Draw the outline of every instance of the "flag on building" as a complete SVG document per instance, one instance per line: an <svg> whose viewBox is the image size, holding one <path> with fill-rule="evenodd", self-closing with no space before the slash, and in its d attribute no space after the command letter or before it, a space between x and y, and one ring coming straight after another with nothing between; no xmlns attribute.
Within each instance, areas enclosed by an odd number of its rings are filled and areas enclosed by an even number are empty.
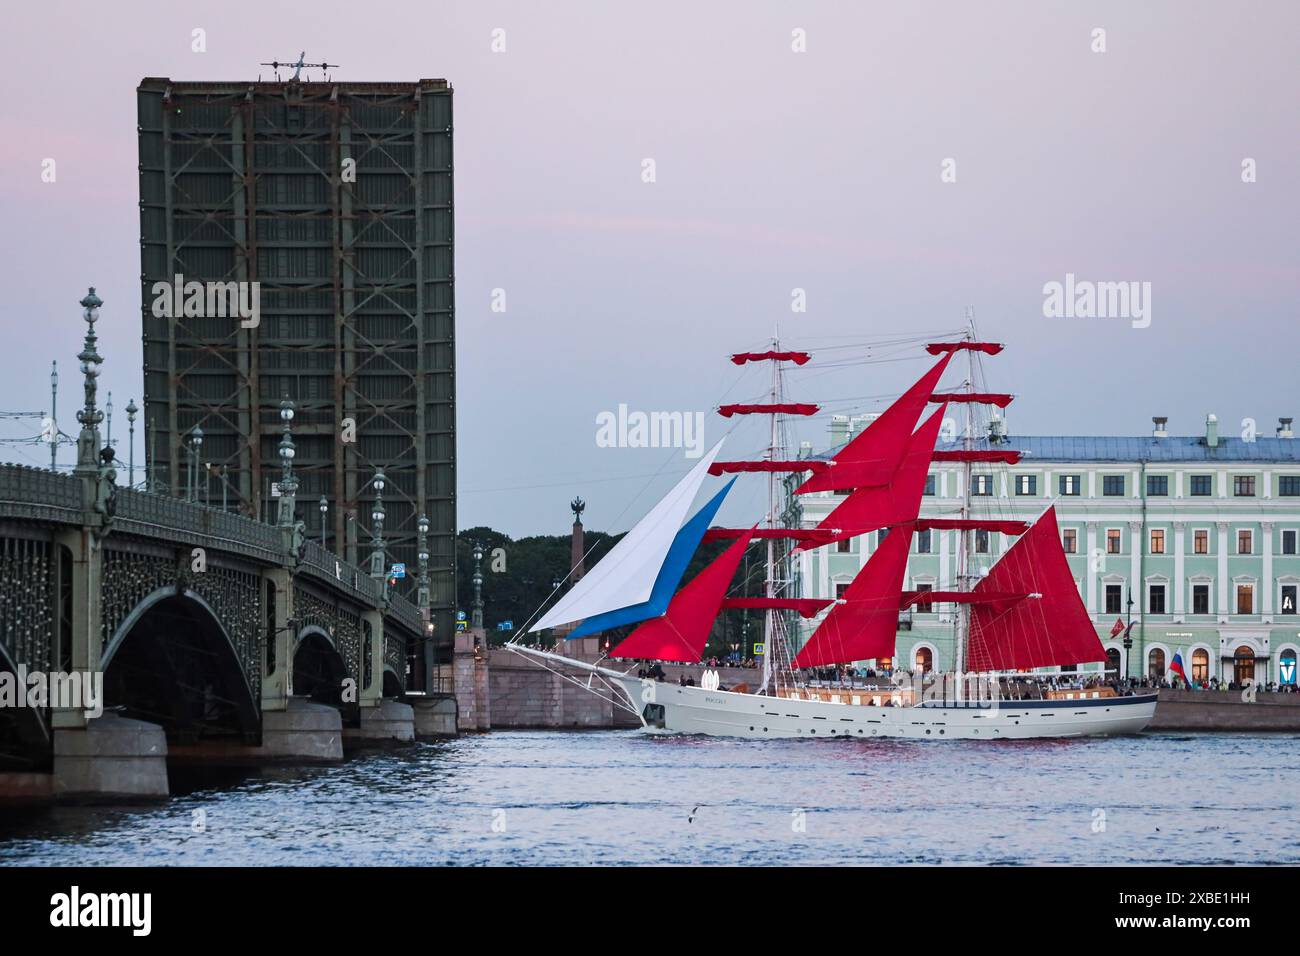
<svg viewBox="0 0 1300 956"><path fill-rule="evenodd" d="M1112 638L1118 635L1120 632L1124 630L1124 623L1122 619L1118 618L1110 631L1110 635Z"/></svg>

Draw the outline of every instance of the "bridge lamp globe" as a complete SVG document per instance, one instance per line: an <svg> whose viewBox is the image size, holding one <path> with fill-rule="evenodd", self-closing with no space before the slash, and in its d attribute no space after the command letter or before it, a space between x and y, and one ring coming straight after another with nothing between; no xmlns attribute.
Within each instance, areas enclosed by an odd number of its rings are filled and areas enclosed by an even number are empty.
<svg viewBox="0 0 1300 956"><path fill-rule="evenodd" d="M323 494L319 500L319 510L323 516L327 514L328 510L328 500Z"/></svg>
<svg viewBox="0 0 1300 956"><path fill-rule="evenodd" d="M376 473L372 483L376 493L383 493L386 483L386 479L382 471Z"/></svg>
<svg viewBox="0 0 1300 956"><path fill-rule="evenodd" d="M378 523L383 521L385 514L381 508L377 507L372 512L371 517L374 522Z"/></svg>
<svg viewBox="0 0 1300 956"><path fill-rule="evenodd" d="M293 404L286 399L281 403L280 412L280 417L287 425L293 420L294 416Z"/></svg>
<svg viewBox="0 0 1300 956"><path fill-rule="evenodd" d="M192 430L190 436L190 441L193 448L197 451L202 445L204 436L200 426L196 425Z"/></svg>
<svg viewBox="0 0 1300 956"><path fill-rule="evenodd" d="M285 460L286 464L291 461L295 457L296 451L293 445L286 436L281 442L279 446L279 454L281 458Z"/></svg>
<svg viewBox="0 0 1300 956"><path fill-rule="evenodd" d="M418 519L417 526L418 532L421 534L427 534L430 529L430 524L428 518L422 514Z"/></svg>

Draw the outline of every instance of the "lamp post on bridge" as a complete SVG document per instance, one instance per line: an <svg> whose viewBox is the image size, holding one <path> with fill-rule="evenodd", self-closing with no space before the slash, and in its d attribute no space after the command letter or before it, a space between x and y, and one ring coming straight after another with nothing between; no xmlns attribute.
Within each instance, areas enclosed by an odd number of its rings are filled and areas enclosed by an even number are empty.
<svg viewBox="0 0 1300 956"><path fill-rule="evenodd" d="M294 404L287 398L280 403L280 417L283 423L283 430L278 449L278 453L282 463L282 473L279 485L280 492L277 516L277 524L283 528L293 528L296 503L297 479L293 472L292 465L296 452L291 433L291 424L294 417Z"/></svg>
<svg viewBox="0 0 1300 956"><path fill-rule="evenodd" d="M204 436L201 427L196 424L190 433L188 440L190 458L188 500L198 502L198 470L201 463L201 448Z"/></svg>
<svg viewBox="0 0 1300 956"><path fill-rule="evenodd" d="M320 543L323 550L326 548L326 524L329 505L325 495L321 495L319 501L319 509L321 517Z"/></svg>
<svg viewBox="0 0 1300 956"><path fill-rule="evenodd" d="M131 398L126 407L128 422L129 439L128 460L128 487L134 489L134 425L139 408Z"/></svg>
<svg viewBox="0 0 1300 956"><path fill-rule="evenodd" d="M475 569L472 578L472 582L474 589L474 599L471 614L471 627L480 631L483 629L483 603L481 589L483 578L481 571L481 561L484 553L482 543L475 540L473 552L475 563Z"/></svg>
<svg viewBox="0 0 1300 956"><path fill-rule="evenodd" d="M387 577L386 566L385 543L383 539L383 527L385 516L383 504L383 491L387 482L384 473L379 469L370 483L376 493L371 515L372 528L370 576L375 579L386 582Z"/></svg>
<svg viewBox="0 0 1300 956"><path fill-rule="evenodd" d="M103 303L92 286L88 293L79 303L84 309L83 317L87 324L87 330L82 351L77 355L84 380L84 407L76 413L76 419L82 426L78 437L77 460L73 473L86 478L98 476L99 424L103 419L103 414L96 406L97 379L100 373L99 368L103 360L97 351L94 325L98 318L98 309Z"/></svg>

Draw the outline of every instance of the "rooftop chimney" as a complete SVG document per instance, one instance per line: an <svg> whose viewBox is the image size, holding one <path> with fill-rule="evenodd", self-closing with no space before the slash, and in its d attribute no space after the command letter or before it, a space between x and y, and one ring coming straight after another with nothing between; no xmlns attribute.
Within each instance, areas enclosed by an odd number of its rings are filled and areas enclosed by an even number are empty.
<svg viewBox="0 0 1300 956"><path fill-rule="evenodd" d="M1206 425L1206 445L1211 448L1215 448L1219 445L1218 424L1217 416L1212 413L1207 416Z"/></svg>
<svg viewBox="0 0 1300 956"><path fill-rule="evenodd" d="M1277 430L1277 438L1283 438L1290 439L1294 438L1294 432L1292 428L1293 417L1279 417L1279 426Z"/></svg>
<svg viewBox="0 0 1300 956"><path fill-rule="evenodd" d="M1153 437L1160 438L1164 438L1168 437L1167 424L1168 419L1167 416L1153 416L1152 419L1154 426Z"/></svg>
<svg viewBox="0 0 1300 956"><path fill-rule="evenodd" d="M844 415L832 415L830 425L831 446L834 447L843 444L848 440L850 427L850 421L848 416Z"/></svg>

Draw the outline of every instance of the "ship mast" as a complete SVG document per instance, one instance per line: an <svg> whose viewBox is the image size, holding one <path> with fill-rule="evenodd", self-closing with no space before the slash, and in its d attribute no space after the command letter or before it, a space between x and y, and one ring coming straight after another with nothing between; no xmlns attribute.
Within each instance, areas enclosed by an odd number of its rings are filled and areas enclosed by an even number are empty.
<svg viewBox="0 0 1300 956"><path fill-rule="evenodd" d="M760 692L767 694L773 676L772 659L775 652L775 642L777 626L776 609L770 607L765 611L763 670ZM770 536L766 542L765 597L770 600L776 597L775 580L775 540ZM775 472L768 472L768 528L776 529L777 476ZM770 415L770 439L766 457L769 462L780 460L785 456L778 454L778 430L777 413ZM771 361L772 375L770 393L770 404L777 405L780 401L780 385L779 362ZM779 352L779 336L774 334L772 347L774 352Z"/></svg>
<svg viewBox="0 0 1300 956"><path fill-rule="evenodd" d="M972 499L971 486L973 474L972 462L968 453L963 464L963 492L960 516L963 522L959 535L957 590L964 592L971 591L973 578L972 530L966 524L972 517ZM963 699L963 669L965 665L965 650L970 628L970 607L968 603L962 602L957 605L957 620L955 634L954 676L956 680L955 700L959 702ZM974 402L964 402L966 420L963 446L966 453L974 450ZM975 353L973 349L967 349L968 373L965 390L968 394L973 393L975 386ZM967 308L968 329L967 337L971 342L975 339L972 309Z"/></svg>

